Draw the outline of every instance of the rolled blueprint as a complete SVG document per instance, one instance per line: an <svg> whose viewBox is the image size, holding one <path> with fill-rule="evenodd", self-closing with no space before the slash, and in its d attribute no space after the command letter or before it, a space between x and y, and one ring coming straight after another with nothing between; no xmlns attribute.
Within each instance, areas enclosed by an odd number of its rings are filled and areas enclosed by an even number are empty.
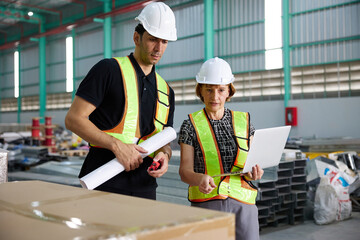
<svg viewBox="0 0 360 240"><path fill-rule="evenodd" d="M124 170L124 166L115 158L100 167L91 172L80 179L80 182L83 188L89 189L91 190L95 188L113 177L120 173ZM167 127L162 131L156 134L150 138L139 144L139 146L143 147L148 152L140 155L144 158L149 155L175 139L176 139L176 132L172 127Z"/></svg>

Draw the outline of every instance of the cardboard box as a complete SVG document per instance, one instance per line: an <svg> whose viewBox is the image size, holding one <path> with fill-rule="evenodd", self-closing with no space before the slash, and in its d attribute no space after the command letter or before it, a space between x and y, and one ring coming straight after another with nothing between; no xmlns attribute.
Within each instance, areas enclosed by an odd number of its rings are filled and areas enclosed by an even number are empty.
<svg viewBox="0 0 360 240"><path fill-rule="evenodd" d="M92 190L92 191L75 187L39 181L20 181L0 184L0 239L62 239L134 239L138 240L145 239L149 240L176 239L235 239L235 218L233 214L173 204Z"/></svg>

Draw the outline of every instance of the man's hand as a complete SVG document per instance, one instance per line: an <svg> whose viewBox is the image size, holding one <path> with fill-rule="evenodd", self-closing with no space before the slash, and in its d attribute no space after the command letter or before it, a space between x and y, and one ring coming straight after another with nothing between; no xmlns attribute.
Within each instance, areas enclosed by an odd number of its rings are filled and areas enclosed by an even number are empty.
<svg viewBox="0 0 360 240"><path fill-rule="evenodd" d="M117 159L124 167L126 171L135 170L142 162L141 153L146 153L146 150L136 145L132 144L125 144L121 141L106 133L102 131L89 120L90 115L96 108L96 106L82 98L77 96L75 96L74 100L65 118L65 122L66 128L75 133L86 141L96 146L102 147L112 151Z"/></svg>
<svg viewBox="0 0 360 240"><path fill-rule="evenodd" d="M208 194L212 192L216 187L215 182L214 184L214 180L211 176L204 174L203 175L200 181L199 187L199 191L205 194Z"/></svg>
<svg viewBox="0 0 360 240"><path fill-rule="evenodd" d="M257 180L261 179L262 175L263 177L264 171L259 165L254 165L256 166L252 167L252 171L251 172L247 172L245 175L246 179L251 181L252 180Z"/></svg>
<svg viewBox="0 0 360 240"><path fill-rule="evenodd" d="M156 170L152 170L148 169L147 172L148 170L149 175L155 178L156 178L160 177L166 173L168 169L169 155L164 153L165 152L160 152L154 157L154 161L158 161L160 164L160 168Z"/></svg>
<svg viewBox="0 0 360 240"><path fill-rule="evenodd" d="M147 151L143 148L135 144L125 144L123 143L119 140L115 140L115 146L113 151L118 161L124 166L126 172L127 171L134 170L139 167L142 162L143 162L143 158L141 156L142 153L147 153Z"/></svg>

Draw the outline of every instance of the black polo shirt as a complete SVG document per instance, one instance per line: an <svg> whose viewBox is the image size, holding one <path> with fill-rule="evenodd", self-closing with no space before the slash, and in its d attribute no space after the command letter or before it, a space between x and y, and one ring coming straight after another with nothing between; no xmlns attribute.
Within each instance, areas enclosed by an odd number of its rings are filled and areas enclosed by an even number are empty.
<svg viewBox="0 0 360 240"><path fill-rule="evenodd" d="M103 59L93 66L79 86L76 95L95 105L96 109L90 114L89 120L102 130L112 129L120 122L124 112L125 100L125 95L123 85L123 81L119 66L115 59ZM140 109L140 130L141 136L145 136L151 133L155 128L153 121L155 115L157 98L155 66L149 75L145 75L132 54L129 57L135 69L138 78ZM107 187L132 191L148 191L157 188L156 179L148 175L147 170L153 160L150 158L145 158L143 164L137 169L132 171L126 172L125 171L106 182L103 185ZM111 151L106 149L91 147L80 172L79 177L83 176L101 166L116 157ZM167 126L173 126L174 104L174 92L170 87L170 109L168 122Z"/></svg>

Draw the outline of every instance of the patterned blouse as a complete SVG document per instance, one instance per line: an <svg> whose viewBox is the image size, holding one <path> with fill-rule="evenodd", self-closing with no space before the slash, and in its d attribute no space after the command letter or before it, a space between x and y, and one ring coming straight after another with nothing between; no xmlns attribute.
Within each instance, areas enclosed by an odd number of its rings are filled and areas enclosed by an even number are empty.
<svg viewBox="0 0 360 240"><path fill-rule="evenodd" d="M222 161L224 169L224 173L230 172L236 157L238 147L236 142L232 125L232 118L231 111L225 107L224 115L222 119L218 120L214 120L210 119L211 126L213 127L214 133L217 139L218 144L222 158ZM194 160L194 171L198 173L205 173L205 168L204 164L203 155L199 144L196 135L195 130L189 119L186 119L181 126L178 143L184 143L194 147L194 151L195 155ZM250 122L250 136L254 136L255 129Z"/></svg>

